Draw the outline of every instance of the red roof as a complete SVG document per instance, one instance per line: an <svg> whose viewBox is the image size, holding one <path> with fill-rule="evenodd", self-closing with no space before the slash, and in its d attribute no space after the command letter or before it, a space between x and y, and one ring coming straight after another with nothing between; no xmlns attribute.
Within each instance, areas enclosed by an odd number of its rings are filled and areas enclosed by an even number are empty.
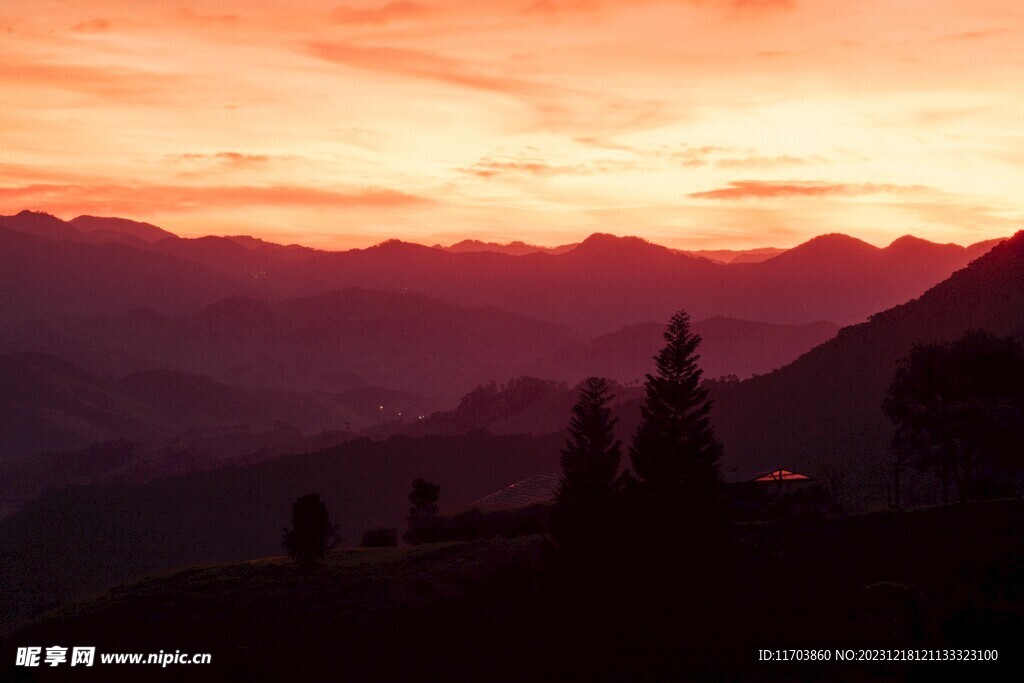
<svg viewBox="0 0 1024 683"><path fill-rule="evenodd" d="M783 469L778 469L755 478L751 481L758 482L803 481L809 481L811 477Z"/></svg>

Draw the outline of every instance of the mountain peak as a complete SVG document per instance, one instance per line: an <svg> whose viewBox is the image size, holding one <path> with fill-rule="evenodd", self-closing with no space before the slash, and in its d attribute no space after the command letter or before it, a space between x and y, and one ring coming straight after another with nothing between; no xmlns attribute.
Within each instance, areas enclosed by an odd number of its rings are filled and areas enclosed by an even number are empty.
<svg viewBox="0 0 1024 683"><path fill-rule="evenodd" d="M866 242L842 233L827 233L813 238L788 250L765 263L779 263L807 259L822 259L845 258L867 256L878 253L880 249Z"/></svg>
<svg viewBox="0 0 1024 683"><path fill-rule="evenodd" d="M68 222L82 231L87 233L104 231L129 235L136 237L146 242L152 243L168 237L175 237L172 233L149 223L116 217L102 217L87 215L81 215Z"/></svg>
<svg viewBox="0 0 1024 683"><path fill-rule="evenodd" d="M667 248L635 236L620 236L604 233L594 233L585 239L577 246L568 253L574 255L605 255L617 257L647 255L674 256L673 252Z"/></svg>

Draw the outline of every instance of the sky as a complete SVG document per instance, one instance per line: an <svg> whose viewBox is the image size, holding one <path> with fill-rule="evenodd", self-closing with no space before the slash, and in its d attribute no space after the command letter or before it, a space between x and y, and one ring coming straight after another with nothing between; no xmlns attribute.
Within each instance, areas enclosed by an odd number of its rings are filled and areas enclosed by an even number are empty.
<svg viewBox="0 0 1024 683"><path fill-rule="evenodd" d="M904 234L964 244L1013 233L1024 223L1024 3L1012 0L432 0L140 2L136 0L0 0L0 215L32 208L68 219L81 214L114 215L152 222L181 235L242 234L327 248L363 247L391 238L445 244L468 238L552 245L578 241L592 232L637 235L678 249L789 247L821 233L844 232L881 246Z"/></svg>

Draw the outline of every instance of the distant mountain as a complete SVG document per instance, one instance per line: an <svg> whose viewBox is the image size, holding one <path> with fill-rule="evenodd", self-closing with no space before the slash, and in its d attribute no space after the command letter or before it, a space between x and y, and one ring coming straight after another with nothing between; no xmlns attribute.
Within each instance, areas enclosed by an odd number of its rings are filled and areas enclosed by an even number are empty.
<svg viewBox="0 0 1024 683"><path fill-rule="evenodd" d="M712 378L727 375L735 375L742 378L771 371L788 363L817 345L835 336L839 327L827 321L803 325L779 325L738 320L717 316L692 323L692 330L703 338L699 362L705 377ZM651 322L626 327L563 350L541 361L530 369L530 374L573 382L592 375L603 376L624 384L642 383L645 375L654 371L653 357L664 345L664 324Z"/></svg>
<svg viewBox="0 0 1024 683"><path fill-rule="evenodd" d="M69 223L76 228L85 233L121 234L130 235L148 243L153 243L168 237L175 237L174 234L149 223L114 217L99 217L84 215L72 219Z"/></svg>
<svg viewBox="0 0 1024 683"><path fill-rule="evenodd" d="M0 219L2 225L61 243L63 251L74 252L73 242L91 242L122 229L120 240L148 256L134 256L135 252L109 255L112 273L140 268L146 272L155 252L199 265L235 281L234 287L220 287L223 295L258 292L267 299L304 297L349 287L422 294L448 303L470 307L495 306L512 313L562 324L588 335L601 335L628 325L664 320L683 307L696 319L717 316L782 324L806 324L827 319L844 325L862 321L872 313L909 300L991 248L993 240L964 248L905 237L882 249L843 235L825 235L754 264L769 251L753 250L725 264L630 237L594 234L579 244L533 251L528 244L497 245L469 240L445 250L391 240L370 248L325 253L294 245L284 246L244 237L209 237L190 239L168 236L153 242L155 226L116 219L75 219L83 226L106 226L91 234L46 214L24 212ZM69 288L82 292L80 300L111 276L60 267ZM143 301L150 292L159 298L164 288L142 280L133 288L139 307L163 308ZM84 302L86 310L117 310L114 306ZM39 276L31 259L22 267L26 277ZM67 256L87 263L92 256L87 253ZM112 297L113 304L127 296L122 290ZM181 288L186 293L197 284L194 280ZM194 268L188 280L200 276Z"/></svg>
<svg viewBox="0 0 1024 683"><path fill-rule="evenodd" d="M578 243L569 244L553 247L547 247L529 244L519 241L515 241L505 244L467 239L446 247L439 244L433 247L453 253L480 252L492 252L518 256L526 254L539 253L558 254L570 251L576 247Z"/></svg>
<svg viewBox="0 0 1024 683"><path fill-rule="evenodd" d="M7 216L0 216L0 226L20 232L51 240L85 241L82 232L59 218L46 213L24 210L15 215Z"/></svg>
<svg viewBox="0 0 1024 683"><path fill-rule="evenodd" d="M228 275L190 261L118 243L87 244L70 241L55 241L0 226L0 328L16 320L60 318L64 316L119 312L144 307L165 311L184 312L227 296L249 292L249 285ZM34 219L33 224L45 222Z"/></svg>
<svg viewBox="0 0 1024 683"><path fill-rule="evenodd" d="M744 250L691 250L682 252L693 256L705 258L714 261L728 264L751 263L758 263L783 253L785 249L767 247Z"/></svg>
<svg viewBox="0 0 1024 683"><path fill-rule="evenodd" d="M725 446L726 468L750 472L782 466L816 476L841 479L861 506L884 500L891 480L889 445L893 429L880 408L899 359L908 355L914 343L950 340L971 329L983 329L998 335L1024 337L1024 232L1020 232L914 300L872 316L869 322L845 328L834 338L773 373L748 380L718 395L713 420ZM904 502L934 500L936 489L930 476L904 488ZM905 241L894 249L933 250L937 247ZM789 252L775 259L795 258Z"/></svg>
<svg viewBox="0 0 1024 683"><path fill-rule="evenodd" d="M680 253L636 238L594 234L572 250L558 255L535 253L518 256L485 251L454 253L393 240L368 249L319 254L268 274L263 282L268 290L302 295L347 286L422 293L441 300L466 306L492 305L509 311L568 325L589 336L652 320L666 320L680 308L686 308L694 319L719 316L784 324L806 324L828 319L844 325L864 320L872 313L909 300L968 263L983 247L969 249L953 245L912 244L903 239L884 250L847 236L822 236L762 262L726 265Z"/></svg>
<svg viewBox="0 0 1024 683"><path fill-rule="evenodd" d="M209 377L235 385L338 392L370 385L420 393L452 402L475 384L516 374L516 369L581 340L578 335L561 326L486 307L467 308L439 302L420 295L349 288L309 297L275 302L239 296L221 300L188 315L175 316L142 309L125 315L72 319L48 326L36 325L0 341L0 350L38 349L73 360L97 372L121 375L140 370L166 368Z"/></svg>
<svg viewBox="0 0 1024 683"><path fill-rule="evenodd" d="M415 409L423 409L422 401L410 395L374 391L364 395L354 390L345 395L303 393L233 386L207 377L169 370L146 370L120 378L98 376L53 356L36 353L0 353L0 459L45 450L77 449L93 442L120 439L151 443L188 431L244 429L259 431L284 422L304 433L345 428L350 421L357 429L370 421L359 416L374 413L348 406L356 401L371 401L386 395Z"/></svg>
<svg viewBox="0 0 1024 683"><path fill-rule="evenodd" d="M141 246L175 235L148 223L113 217L98 217L83 215L68 222L43 212L34 212L26 210L12 216L0 216L0 226L49 240L96 244L104 244L110 242Z"/></svg>

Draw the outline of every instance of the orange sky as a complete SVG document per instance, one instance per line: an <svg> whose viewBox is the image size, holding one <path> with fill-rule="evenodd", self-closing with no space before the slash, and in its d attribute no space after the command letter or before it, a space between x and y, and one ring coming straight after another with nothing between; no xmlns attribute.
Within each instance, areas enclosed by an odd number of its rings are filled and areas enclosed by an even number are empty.
<svg viewBox="0 0 1024 683"><path fill-rule="evenodd" d="M908 232L938 241L967 243L1012 233L1023 223L1020 171L1024 165L1024 4L1013 0L412 0L319 1L223 0L186 4L116 0L0 0L0 214L35 208L66 218L85 213L144 219L184 235L242 233L324 247L365 246L391 236L431 244L470 237L552 244L576 241L593 231L633 234L681 248L789 246L822 232L845 232L880 245Z"/></svg>

